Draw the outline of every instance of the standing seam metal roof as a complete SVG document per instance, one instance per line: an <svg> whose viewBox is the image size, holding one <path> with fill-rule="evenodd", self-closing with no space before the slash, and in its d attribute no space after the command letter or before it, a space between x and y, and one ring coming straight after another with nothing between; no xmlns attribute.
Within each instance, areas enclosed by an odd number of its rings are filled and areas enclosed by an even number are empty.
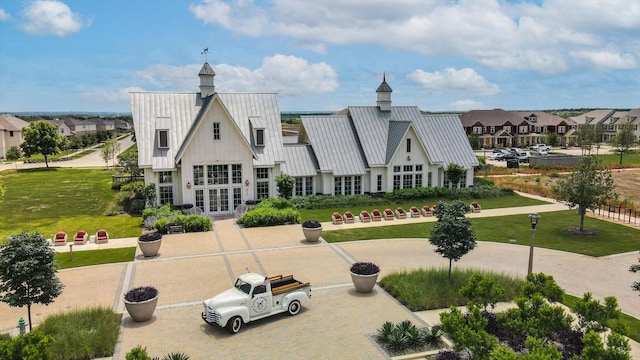
<svg viewBox="0 0 640 360"><path fill-rule="evenodd" d="M318 161L320 171L324 171L333 172L334 176L355 175L361 175L366 173L366 166L359 147L357 139L348 117L344 115L329 115L327 116L301 116L301 122L313 148Z"/></svg>
<svg viewBox="0 0 640 360"><path fill-rule="evenodd" d="M319 168L317 160L314 155L311 146L306 144L296 144L294 145L285 145L283 149L284 150L285 162L282 166L282 172L294 177L299 177L316 176Z"/></svg>

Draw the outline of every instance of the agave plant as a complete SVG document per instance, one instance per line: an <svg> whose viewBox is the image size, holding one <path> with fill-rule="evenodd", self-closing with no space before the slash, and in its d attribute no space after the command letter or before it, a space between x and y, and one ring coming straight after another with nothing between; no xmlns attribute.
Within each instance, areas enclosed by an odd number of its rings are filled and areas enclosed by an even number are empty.
<svg viewBox="0 0 640 360"><path fill-rule="evenodd" d="M397 351L405 351L408 345L408 341L406 335L401 330L396 327L392 331L386 339L387 343L386 347L390 350Z"/></svg>
<svg viewBox="0 0 640 360"><path fill-rule="evenodd" d="M419 329L417 327L413 326L413 327L408 328L404 333L407 339L407 345L410 347L417 348L421 347L424 343L424 341L423 332Z"/></svg>
<svg viewBox="0 0 640 360"><path fill-rule="evenodd" d="M423 335L424 343L432 347L437 347L441 345L443 341L442 339L443 335L442 331L440 327L440 326L435 325L437 326L433 326L429 329L425 329Z"/></svg>
<svg viewBox="0 0 640 360"><path fill-rule="evenodd" d="M164 360L188 360L191 358L185 353L177 352L173 352L166 355L161 359ZM153 360L160 360L160 358L154 356Z"/></svg>
<svg viewBox="0 0 640 360"><path fill-rule="evenodd" d="M409 320L404 320L396 325L396 328L403 332L403 333L407 333L405 332L416 330L416 326Z"/></svg>
<svg viewBox="0 0 640 360"><path fill-rule="evenodd" d="M378 330L378 339L383 340L381 341L386 341L387 338L391 333L395 327L395 324L389 321L388 321L384 323L383 323L381 327Z"/></svg>

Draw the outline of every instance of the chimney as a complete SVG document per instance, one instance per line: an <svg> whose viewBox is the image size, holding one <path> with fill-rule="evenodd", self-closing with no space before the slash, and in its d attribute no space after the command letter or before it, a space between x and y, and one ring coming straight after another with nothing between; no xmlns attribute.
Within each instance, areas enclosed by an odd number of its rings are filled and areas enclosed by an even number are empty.
<svg viewBox="0 0 640 360"><path fill-rule="evenodd" d="M201 69L199 73L200 83L199 89L200 87L201 98L205 98L215 93L215 87L214 82L215 72L207 62L205 62Z"/></svg>
<svg viewBox="0 0 640 360"><path fill-rule="evenodd" d="M383 74L383 81L379 86L376 91L377 95L377 104L380 110L386 112L391 111L391 94L393 90L389 86L386 81L386 74Z"/></svg>

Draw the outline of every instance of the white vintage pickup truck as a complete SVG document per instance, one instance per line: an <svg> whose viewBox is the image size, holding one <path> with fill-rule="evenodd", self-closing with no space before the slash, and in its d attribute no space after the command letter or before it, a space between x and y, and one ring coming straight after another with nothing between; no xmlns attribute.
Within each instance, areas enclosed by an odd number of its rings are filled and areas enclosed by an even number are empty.
<svg viewBox="0 0 640 360"><path fill-rule="evenodd" d="M310 283L303 283L294 279L292 275L285 276L281 275L269 277L254 273L248 273L239 276L235 283L234 287L204 301L204 309L201 316L203 320L209 324L226 328L233 334L239 332L243 324L287 311L292 316L298 314L303 304L311 297Z"/></svg>

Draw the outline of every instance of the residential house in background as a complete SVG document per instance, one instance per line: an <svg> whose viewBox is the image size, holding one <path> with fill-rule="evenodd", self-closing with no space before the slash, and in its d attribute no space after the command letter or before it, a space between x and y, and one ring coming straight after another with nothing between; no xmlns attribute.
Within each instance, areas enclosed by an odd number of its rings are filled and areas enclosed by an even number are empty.
<svg viewBox="0 0 640 360"><path fill-rule="evenodd" d="M29 123L12 115L6 114L0 114L0 158L6 158L7 151L14 146L20 146L23 141L22 130L30 125Z"/></svg>
<svg viewBox="0 0 640 360"><path fill-rule="evenodd" d="M502 109L495 109L491 110L473 110L460 116L461 121L467 135L475 134L479 135L485 148L504 147L527 147L541 142L541 137L549 133L556 133L560 138L562 144L574 144L576 140L576 123L569 119L543 112L522 112L506 111Z"/></svg>
<svg viewBox="0 0 640 360"><path fill-rule="evenodd" d="M529 122L519 115L512 112L501 109L495 109L491 110L473 110L461 115L460 119L467 135L475 134L479 135L485 148L522 146L537 143L537 136L531 130Z"/></svg>
<svg viewBox="0 0 640 360"><path fill-rule="evenodd" d="M96 131L105 131L114 132L116 129L114 120L102 119L91 119L91 121L95 123L96 127Z"/></svg>
<svg viewBox="0 0 640 360"><path fill-rule="evenodd" d="M564 118L560 116L551 114L544 112L514 112L515 114L520 116L529 122L530 128L529 134L530 138L525 137L528 135L523 135L525 141L521 145L528 145L538 143L541 136L548 133L553 133L557 134L562 145L575 145L577 140L577 135L575 134L577 130L577 125L573 120Z"/></svg>
<svg viewBox="0 0 640 360"><path fill-rule="evenodd" d="M626 111L618 111L611 109L597 109L572 118L570 118L580 126L587 126L600 127L601 131L599 132L602 137L598 142L610 142L614 140L622 125L631 126L637 139L640 135L640 109L633 109Z"/></svg>
<svg viewBox="0 0 640 360"><path fill-rule="evenodd" d="M414 107L391 107L391 89L384 79L377 91L378 100L376 106L350 107L332 115L303 117L298 138L283 137L277 93L217 93L214 84L215 71L205 62L200 71L200 93L131 92L131 106L139 155L138 164L144 170L145 184L156 183L159 203L193 204L209 215L228 214L245 201L277 196L275 177L283 173L295 177L294 195L323 194L361 194L375 192L387 192L400 188L447 185L444 172L448 164L455 163L464 167L466 175L460 183L451 186L470 186L473 181L473 166L478 164L457 116L427 114Z"/></svg>
<svg viewBox="0 0 640 360"><path fill-rule="evenodd" d="M72 118L65 118L61 120L63 120L66 125L70 128L72 135L80 135L92 133L96 133L97 131L96 123L91 120L83 120Z"/></svg>
<svg viewBox="0 0 640 360"><path fill-rule="evenodd" d="M58 135L61 135L66 137L70 137L75 134L73 134L70 127L62 120L58 119L53 119L55 120L42 120L56 126Z"/></svg>

